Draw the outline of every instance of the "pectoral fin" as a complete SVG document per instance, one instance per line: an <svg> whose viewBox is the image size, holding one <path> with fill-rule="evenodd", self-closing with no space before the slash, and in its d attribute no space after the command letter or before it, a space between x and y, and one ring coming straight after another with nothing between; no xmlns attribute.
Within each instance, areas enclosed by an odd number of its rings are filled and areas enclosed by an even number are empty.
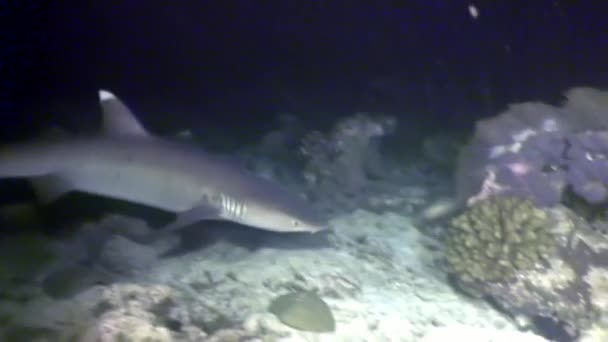
<svg viewBox="0 0 608 342"><path fill-rule="evenodd" d="M53 202L63 195L67 193L75 190L75 188L69 179L69 178L60 174L54 174L52 175L42 176L31 178L30 182L38 200L43 204L48 204Z"/></svg>
<svg viewBox="0 0 608 342"><path fill-rule="evenodd" d="M206 205L199 205L188 210L177 214L176 220L162 228L162 232L169 232L177 230L193 224L200 221L218 219L219 217L219 212L214 208L210 206Z"/></svg>

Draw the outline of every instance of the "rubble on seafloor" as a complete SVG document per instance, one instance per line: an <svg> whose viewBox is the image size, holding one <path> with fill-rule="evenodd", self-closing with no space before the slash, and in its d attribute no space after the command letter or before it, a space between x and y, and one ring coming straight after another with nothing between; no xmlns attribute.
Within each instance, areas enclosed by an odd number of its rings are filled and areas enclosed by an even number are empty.
<svg viewBox="0 0 608 342"><path fill-rule="evenodd" d="M18 303L12 303L10 298L4 298L2 317L14 328L6 334L22 333L46 331L57 336L77 336L83 339L95 336L102 341L112 341L122 336L128 340L189 341L408 341L430 340L452 329L478 334L482 331L491 331L495 334L520 334L532 341L540 339L532 333L520 333L514 323L483 302L464 297L448 285L435 257L433 243L412 226L408 217L388 213L380 215L364 211L356 212L336 218L331 222L334 232L327 237L327 245L317 248L285 248L282 242L272 242L254 251L245 252L225 242L222 249L234 249L239 257L223 263L212 250L196 250L182 255L157 259L150 264L147 248L134 248L137 242L124 243L125 237L109 239L92 271L121 272L113 280L82 289L69 298L52 299L42 291ZM292 291L312 291L325 301L331 309L336 321L334 332L318 333L300 331L286 326L267 309L274 297ZM139 269L134 260L140 260L146 272L127 272L125 268ZM115 224L133 224L134 220L113 218ZM143 258L134 258L132 254L140 249Z"/></svg>

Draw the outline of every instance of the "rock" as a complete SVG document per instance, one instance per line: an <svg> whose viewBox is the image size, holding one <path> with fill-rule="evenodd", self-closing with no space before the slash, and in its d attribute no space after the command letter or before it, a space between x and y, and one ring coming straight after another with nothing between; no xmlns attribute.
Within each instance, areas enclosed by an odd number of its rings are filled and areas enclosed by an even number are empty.
<svg viewBox="0 0 608 342"><path fill-rule="evenodd" d="M292 292L278 297L273 300L269 307L269 311L274 314L285 324L293 328L305 331L320 332L331 332L335 330L335 320L329 306L315 293L307 291L301 292Z"/></svg>

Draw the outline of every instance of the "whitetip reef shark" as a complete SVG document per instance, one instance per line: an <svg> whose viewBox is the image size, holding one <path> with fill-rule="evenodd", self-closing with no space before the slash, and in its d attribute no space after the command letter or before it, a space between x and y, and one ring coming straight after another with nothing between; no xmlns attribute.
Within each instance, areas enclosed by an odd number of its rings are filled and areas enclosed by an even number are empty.
<svg viewBox="0 0 608 342"><path fill-rule="evenodd" d="M251 173L243 167L222 157L210 154L187 143L165 139L148 132L123 102L108 90L99 90L99 98L103 115L103 132L97 136L90 137L54 139L0 147L0 178L29 178L37 192L41 201L48 203L71 191L78 191L136 203L176 213L176 220L163 228L170 231L204 220L226 220L261 229L279 232L316 232L327 228L327 222L312 206L303 199L274 182Z"/></svg>

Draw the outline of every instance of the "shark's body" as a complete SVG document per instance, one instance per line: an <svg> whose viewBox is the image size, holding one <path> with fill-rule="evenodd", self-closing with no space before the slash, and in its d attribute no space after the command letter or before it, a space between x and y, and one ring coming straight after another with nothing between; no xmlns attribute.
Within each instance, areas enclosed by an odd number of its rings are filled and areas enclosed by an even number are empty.
<svg viewBox="0 0 608 342"><path fill-rule="evenodd" d="M100 98L104 112L105 134L89 138L58 139L7 147L0 150L0 178L15 177L29 177L48 201L70 191L80 191L138 203L177 213L177 220L169 226L176 228L206 219L224 219L259 228L276 231L317 231L325 228L325 222L312 207L302 199L273 182L250 173L236 163L207 153L191 145L163 139L149 134L121 102L109 92L101 91Z"/></svg>

